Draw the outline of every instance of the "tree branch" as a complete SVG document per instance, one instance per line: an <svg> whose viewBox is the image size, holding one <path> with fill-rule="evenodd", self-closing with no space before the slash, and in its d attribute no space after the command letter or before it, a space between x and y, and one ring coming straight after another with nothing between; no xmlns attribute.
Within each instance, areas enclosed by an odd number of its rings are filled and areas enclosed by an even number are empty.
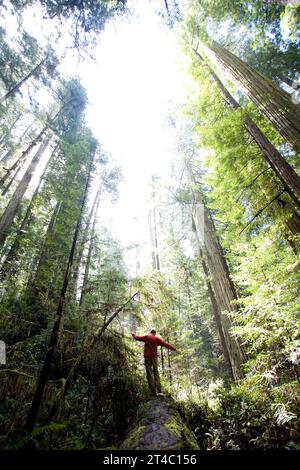
<svg viewBox="0 0 300 470"><path fill-rule="evenodd" d="M269 167L265 169L256 176L249 184L244 187L241 193L236 200L236 202L238 202L245 190L251 187L258 178L267 171L273 168Z"/></svg>
<svg viewBox="0 0 300 470"><path fill-rule="evenodd" d="M260 214L276 200L287 190L284 189L274 197L271 201L258 211L245 227L239 232L239 236Z"/></svg>
<svg viewBox="0 0 300 470"><path fill-rule="evenodd" d="M98 331L95 335L94 339L99 339L103 333L118 314L130 303L139 292L140 291L136 291L130 298L129 300L128 300L120 307L109 317L107 321L105 321L101 328Z"/></svg>

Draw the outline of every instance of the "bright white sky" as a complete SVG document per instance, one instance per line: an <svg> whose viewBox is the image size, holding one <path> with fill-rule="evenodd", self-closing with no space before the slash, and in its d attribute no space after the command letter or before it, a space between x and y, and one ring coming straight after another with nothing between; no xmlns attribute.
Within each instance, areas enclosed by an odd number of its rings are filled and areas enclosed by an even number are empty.
<svg viewBox="0 0 300 470"><path fill-rule="evenodd" d="M173 131L168 122L168 114L175 104L183 101L187 88L185 84L185 76L182 63L184 56L177 43L174 32L166 27L155 12L155 8L162 5L161 0L141 0L137 2L136 15L130 20L118 19L108 24L99 39L99 44L94 52L95 62L79 66L78 73L84 86L87 90L90 103L87 113L88 123L94 134L99 140L104 150L110 153L116 165L121 166L124 178L119 188L119 203L100 208L100 222L104 221L125 247L137 242L144 243L149 242L149 231L147 223L150 181L152 173L161 176L165 184L170 178L170 161L174 153ZM142 256L142 265L148 256ZM149 252L145 244L144 249Z"/></svg>
<svg viewBox="0 0 300 470"><path fill-rule="evenodd" d="M87 118L88 124L106 152L110 154L115 165L121 167L124 179L119 188L119 201L115 204L106 204L100 207L100 223L106 225L125 247L133 243L141 243L145 252L141 260L143 265L149 258L149 228L147 222L149 208L150 184L152 174L160 176L166 185L170 178L170 162L174 152L173 131L168 122L168 116L174 107L183 101L188 88L186 84L187 76L184 65L185 57L178 44L175 33L164 24L155 10L164 6L163 0L131 0L129 7L134 6L135 14L128 18L117 18L107 24L105 30L100 34L98 44L93 51L95 61L80 62L70 54L62 63L60 67L63 73L70 76L78 75L87 91L90 104L87 110ZM51 33L52 21L41 22L41 11L29 9L25 16L25 27L43 43L43 36ZM13 17L8 21L12 31L16 28Z"/></svg>

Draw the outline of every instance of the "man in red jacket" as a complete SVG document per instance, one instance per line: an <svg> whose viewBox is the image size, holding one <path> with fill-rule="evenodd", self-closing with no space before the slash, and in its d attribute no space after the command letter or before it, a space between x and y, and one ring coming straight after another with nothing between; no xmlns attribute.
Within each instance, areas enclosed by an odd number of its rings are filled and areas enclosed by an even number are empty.
<svg viewBox="0 0 300 470"><path fill-rule="evenodd" d="M173 346L166 342L156 335L156 330L152 329L148 335L138 336L134 333L132 333L133 338L138 341L142 341L145 343L144 348L144 353L145 365L147 376L148 384L151 392L155 397L159 393L161 393L161 387L159 373L158 369L157 350L157 346L163 346L174 351L177 351Z"/></svg>

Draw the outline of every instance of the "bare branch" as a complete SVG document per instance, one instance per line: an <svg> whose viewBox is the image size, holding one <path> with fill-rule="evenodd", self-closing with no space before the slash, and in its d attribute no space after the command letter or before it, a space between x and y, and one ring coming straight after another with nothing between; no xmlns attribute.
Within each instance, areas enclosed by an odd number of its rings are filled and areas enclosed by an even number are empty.
<svg viewBox="0 0 300 470"><path fill-rule="evenodd" d="M245 190L246 190L251 187L258 178L267 171L273 168L269 167L265 169L256 176L248 185L244 187L242 191L236 200L237 203L240 199Z"/></svg>
<svg viewBox="0 0 300 470"><path fill-rule="evenodd" d="M276 200L287 190L285 189L279 193L270 201L264 207L259 210L249 222L239 233L239 235L257 218L260 214Z"/></svg>

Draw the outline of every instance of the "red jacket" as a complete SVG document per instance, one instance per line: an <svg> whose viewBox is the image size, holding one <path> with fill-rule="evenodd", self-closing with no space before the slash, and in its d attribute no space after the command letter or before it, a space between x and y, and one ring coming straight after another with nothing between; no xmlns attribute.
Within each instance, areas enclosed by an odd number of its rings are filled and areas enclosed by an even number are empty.
<svg viewBox="0 0 300 470"><path fill-rule="evenodd" d="M144 351L144 357L157 357L157 347L159 346L163 346L174 351L176 351L176 350L173 346L168 343L164 341L159 337L155 335L151 334L146 335L142 336L138 336L134 334L131 335L136 339L136 340L145 342Z"/></svg>

